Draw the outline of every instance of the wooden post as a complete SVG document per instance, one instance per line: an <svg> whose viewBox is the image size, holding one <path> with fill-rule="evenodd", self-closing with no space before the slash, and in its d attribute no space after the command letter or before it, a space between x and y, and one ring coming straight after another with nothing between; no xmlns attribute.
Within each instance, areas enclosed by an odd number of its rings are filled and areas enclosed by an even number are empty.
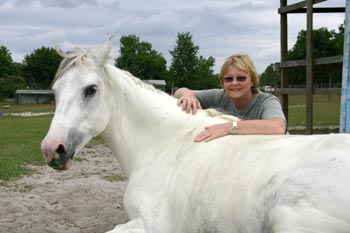
<svg viewBox="0 0 350 233"><path fill-rule="evenodd" d="M350 48L350 1L346 1L345 27L344 38L344 44L343 67L342 79L341 102L340 125L339 132L342 133L350 133L350 77L350 57L349 59Z"/></svg>
<svg viewBox="0 0 350 233"><path fill-rule="evenodd" d="M306 100L306 134L312 134L313 126L313 53L312 55L313 47L313 35L312 37L313 31L313 0L306 0L307 8L307 19L306 46Z"/></svg>
<svg viewBox="0 0 350 233"><path fill-rule="evenodd" d="M288 59L288 38L287 33L288 35L287 20L287 13L280 13L280 21L281 33L280 37L281 41L280 40L281 52L281 62L286 62ZM283 95L282 93L282 98L281 102L283 111L285 115L287 121L288 123L288 94L284 93ZM287 69L285 68L281 68L281 88L288 88L288 76ZM287 0L280 0L280 8L287 6Z"/></svg>

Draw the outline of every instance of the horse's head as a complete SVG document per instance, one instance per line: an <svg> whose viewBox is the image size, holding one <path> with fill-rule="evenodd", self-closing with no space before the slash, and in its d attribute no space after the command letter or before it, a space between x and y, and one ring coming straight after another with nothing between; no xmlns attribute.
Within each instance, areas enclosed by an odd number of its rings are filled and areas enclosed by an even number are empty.
<svg viewBox="0 0 350 233"><path fill-rule="evenodd" d="M55 94L56 106L55 114L48 133L41 143L41 149L49 165L55 169L64 170L71 168L73 156L92 138L98 135L105 130L110 120L111 110L108 106L108 86L105 75L104 68L112 46L113 36L105 44L98 48L89 52L77 49L74 52L63 55L64 59L61 64L56 75L56 80L52 88Z"/></svg>

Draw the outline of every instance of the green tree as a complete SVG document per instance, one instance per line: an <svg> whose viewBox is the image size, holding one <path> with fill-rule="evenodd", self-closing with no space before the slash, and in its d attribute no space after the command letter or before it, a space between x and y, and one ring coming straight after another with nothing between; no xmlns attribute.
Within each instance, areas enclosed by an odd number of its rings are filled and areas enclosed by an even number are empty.
<svg viewBox="0 0 350 233"><path fill-rule="evenodd" d="M130 35L126 36L122 36L120 40L120 55L115 61L115 65L120 68L126 70L130 72L134 75L141 79L152 80L152 79L159 80L166 80L167 78L166 61L162 55L152 48L152 45L148 42L140 41L140 38L134 35Z"/></svg>
<svg viewBox="0 0 350 233"><path fill-rule="evenodd" d="M22 72L22 63L16 62L13 63L13 64L15 68L15 71L14 76L21 76Z"/></svg>
<svg viewBox="0 0 350 233"><path fill-rule="evenodd" d="M275 69L273 64L270 64L261 75L260 78L260 86L272 86L276 87L280 86L280 76L279 71Z"/></svg>
<svg viewBox="0 0 350 233"><path fill-rule="evenodd" d="M344 24L342 24L338 27L338 31L340 32L336 32L333 30L331 31L332 35L332 46L335 54L343 54L344 44L344 31L345 29Z"/></svg>
<svg viewBox="0 0 350 233"><path fill-rule="evenodd" d="M343 54L344 30L344 25L340 25L338 33L334 30L329 31L328 29L323 27L319 29L313 30L313 57L316 58L335 56ZM330 86L329 82L337 83L341 83L341 66L336 66L332 69L329 67L321 67L315 67L314 74L314 83L322 87L325 86ZM306 30L301 30L298 35L297 40L293 48L288 51L288 60L299 60L306 59ZM298 69L291 69L288 75L290 85L305 85L306 81L306 72L304 67Z"/></svg>
<svg viewBox="0 0 350 233"><path fill-rule="evenodd" d="M63 58L52 48L42 47L40 49L36 49L33 53L25 56L22 66L22 75L25 79L30 88L35 89L48 89L53 80L58 67Z"/></svg>
<svg viewBox="0 0 350 233"><path fill-rule="evenodd" d="M12 59L11 54L7 47L3 46L0 46L0 78L6 78L4 77L15 75L17 70L15 64L14 64Z"/></svg>
<svg viewBox="0 0 350 233"><path fill-rule="evenodd" d="M196 81L197 81L196 85L196 89L205 89L218 88L220 87L219 76L218 74L214 74L214 72L213 68L215 64L215 59L211 56L206 59L204 57L200 56L198 60L198 63L196 69L196 77L197 75Z"/></svg>
<svg viewBox="0 0 350 233"><path fill-rule="evenodd" d="M215 63L215 59L211 57L207 59L201 56L198 57L199 47L194 44L191 33L189 31L184 33L179 33L176 42L176 44L173 51L169 51L172 57L172 62L170 66L169 71L171 79L172 87L177 88L183 86L193 89L198 89L209 88L213 86L217 86L217 78L214 78L212 67L213 67Z"/></svg>
<svg viewBox="0 0 350 233"><path fill-rule="evenodd" d="M14 94L15 94L16 90L20 89L24 89L26 88L26 84L24 79L20 77L14 76L6 76L8 77L1 78L0 81L0 99L7 98L13 98Z"/></svg>
<svg viewBox="0 0 350 233"><path fill-rule="evenodd" d="M197 63L197 55L199 50L199 46L194 45L192 39L192 35L188 32L184 33L179 33L177 38L176 43L174 50L169 51L172 57L172 62L169 71L172 79L172 83L174 87L186 86L190 88L194 87L195 79L195 70Z"/></svg>
<svg viewBox="0 0 350 233"><path fill-rule="evenodd" d="M338 32L324 28L313 30L313 57L318 58L332 56L337 56L343 54L344 34L344 24L341 24L338 28ZM334 65L332 66L316 66L314 70L314 84L315 84L321 87L334 87L341 83L342 73L342 69L341 65ZM306 30L301 30L298 34L296 43L294 45L288 52L288 60L302 60L306 59ZM303 87L306 83L306 71L305 67L289 69L288 74L289 85L293 87ZM261 85L270 85L277 74L277 72L271 63L260 76ZM277 83L278 87L280 84L279 70L278 72Z"/></svg>

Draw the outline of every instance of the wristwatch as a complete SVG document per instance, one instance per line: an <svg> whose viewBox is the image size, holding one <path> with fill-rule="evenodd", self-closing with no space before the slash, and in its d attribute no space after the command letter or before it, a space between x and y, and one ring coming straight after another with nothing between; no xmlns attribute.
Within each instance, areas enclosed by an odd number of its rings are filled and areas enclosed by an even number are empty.
<svg viewBox="0 0 350 233"><path fill-rule="evenodd" d="M236 135L238 134L237 129L238 131L238 122L237 121L233 121L232 123L231 134Z"/></svg>

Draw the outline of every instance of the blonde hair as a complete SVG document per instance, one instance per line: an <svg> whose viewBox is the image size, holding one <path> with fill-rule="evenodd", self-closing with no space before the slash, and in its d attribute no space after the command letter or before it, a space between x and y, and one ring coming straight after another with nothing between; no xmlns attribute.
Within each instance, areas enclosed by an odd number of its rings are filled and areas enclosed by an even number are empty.
<svg viewBox="0 0 350 233"><path fill-rule="evenodd" d="M226 59L225 63L222 65L221 70L219 75L219 79L222 86L223 84L223 79L225 75L231 67L235 67L240 70L248 74L251 78L253 85L251 88L253 94L257 94L258 93L259 85L259 78L255 67L252 61L247 54L235 54Z"/></svg>

